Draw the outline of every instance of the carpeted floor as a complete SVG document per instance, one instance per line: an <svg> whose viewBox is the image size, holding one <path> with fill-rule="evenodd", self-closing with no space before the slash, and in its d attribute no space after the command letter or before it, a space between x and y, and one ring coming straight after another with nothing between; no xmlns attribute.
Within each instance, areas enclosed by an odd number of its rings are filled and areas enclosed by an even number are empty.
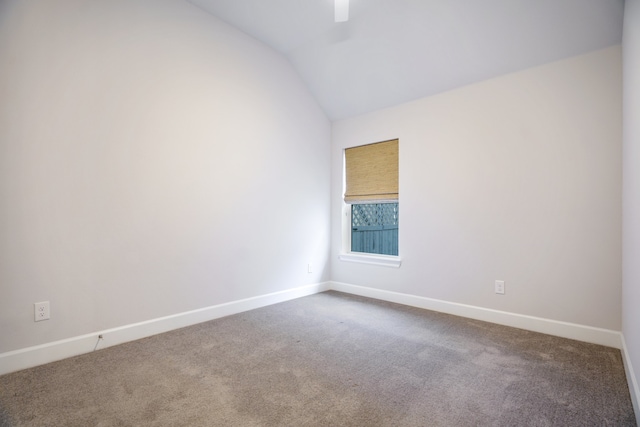
<svg viewBox="0 0 640 427"><path fill-rule="evenodd" d="M619 350L334 292L327 292L228 317L0 377L0 426L467 426L636 426Z"/></svg>

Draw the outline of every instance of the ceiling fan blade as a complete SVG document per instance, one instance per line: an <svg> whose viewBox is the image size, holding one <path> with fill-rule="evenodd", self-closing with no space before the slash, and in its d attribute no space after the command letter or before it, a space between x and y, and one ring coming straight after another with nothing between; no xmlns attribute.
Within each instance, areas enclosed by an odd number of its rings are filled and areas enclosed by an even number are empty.
<svg viewBox="0 0 640 427"><path fill-rule="evenodd" d="M335 22L344 22L348 21L349 17L349 0L335 0Z"/></svg>

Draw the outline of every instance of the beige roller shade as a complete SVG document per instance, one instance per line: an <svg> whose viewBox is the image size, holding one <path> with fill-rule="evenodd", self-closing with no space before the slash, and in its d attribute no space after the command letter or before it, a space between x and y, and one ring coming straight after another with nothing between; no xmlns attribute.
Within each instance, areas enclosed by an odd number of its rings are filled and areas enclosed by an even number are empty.
<svg viewBox="0 0 640 427"><path fill-rule="evenodd" d="M398 139L345 149L346 190L344 199L346 203L365 203L396 202L398 198Z"/></svg>

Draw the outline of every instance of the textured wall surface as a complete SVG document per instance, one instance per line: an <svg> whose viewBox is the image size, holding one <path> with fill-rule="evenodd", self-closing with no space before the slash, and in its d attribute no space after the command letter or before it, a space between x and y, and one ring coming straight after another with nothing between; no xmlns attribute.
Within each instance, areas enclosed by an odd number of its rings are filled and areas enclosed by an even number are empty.
<svg viewBox="0 0 640 427"><path fill-rule="evenodd" d="M636 412L640 411L640 394L638 389L640 369L640 306L640 228L640 37L640 0L627 0L625 4L625 16L623 45L624 65L624 105L623 152L624 156L623 173L624 204L623 217L623 244L623 334L635 373L636 399ZM640 423L640 413L636 413L638 421Z"/></svg>
<svg viewBox="0 0 640 427"><path fill-rule="evenodd" d="M184 1L86 1L65 0L54 2L3 1L0 16L0 257L0 353L190 310L328 280L330 133L329 121L286 60L272 50ZM33 302L51 301L51 321L33 323ZM316 266L312 275L307 273L308 262Z"/></svg>
<svg viewBox="0 0 640 427"><path fill-rule="evenodd" d="M399 106L334 123L332 149L332 261L332 281L341 282L619 331L621 327L621 163L622 77L621 48L617 46L505 76ZM347 147L392 139L400 138L399 249L402 265L399 269L337 261L342 245L342 186L343 150ZM494 294L494 280L506 281L506 295Z"/></svg>

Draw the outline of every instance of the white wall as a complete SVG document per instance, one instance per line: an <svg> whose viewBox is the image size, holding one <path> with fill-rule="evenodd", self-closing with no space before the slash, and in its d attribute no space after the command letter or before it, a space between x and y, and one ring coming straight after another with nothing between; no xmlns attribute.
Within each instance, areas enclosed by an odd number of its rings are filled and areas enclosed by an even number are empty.
<svg viewBox="0 0 640 427"><path fill-rule="evenodd" d="M621 50L619 46L508 75L403 105L334 123L332 131L332 280L464 304L619 331L621 327ZM400 139L400 255L403 261L400 269L337 261L341 246L342 151L347 147L391 139ZM494 294L494 280L506 280L506 295Z"/></svg>
<svg viewBox="0 0 640 427"><path fill-rule="evenodd" d="M0 2L0 298L0 353L208 306L328 280L330 150L330 124L286 60L259 43L186 2L167 0L136 0L29 2L15 0ZM51 321L33 323L33 302L51 301ZM314 274L307 274L308 261L315 265Z"/></svg>
<svg viewBox="0 0 640 427"><path fill-rule="evenodd" d="M640 366L640 174L640 0L626 0L623 40L624 81L623 170L623 287L622 291L623 303L623 324L622 328L630 363L636 375L629 383L634 383L636 398L636 416L640 424L640 390L638 390Z"/></svg>

